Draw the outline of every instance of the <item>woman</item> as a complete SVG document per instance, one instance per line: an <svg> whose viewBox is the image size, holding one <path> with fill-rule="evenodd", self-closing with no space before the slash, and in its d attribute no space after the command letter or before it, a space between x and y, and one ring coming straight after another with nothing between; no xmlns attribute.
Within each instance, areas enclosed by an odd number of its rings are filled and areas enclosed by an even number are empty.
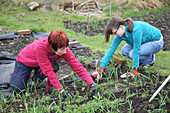
<svg viewBox="0 0 170 113"><path fill-rule="evenodd" d="M54 62L62 58L69 64L73 71L74 71L95 91L99 91L94 83L94 82L89 74L86 70L80 63L78 60L70 50L68 47L69 40L66 35L62 30L55 30L50 33L49 37L42 38L30 44L22 50L21 51L18 56L15 65L14 73L12 74L10 82L11 90L11 91L15 91L19 92L26 89L28 77L33 68L34 70L35 68L36 78L37 78L43 81L46 77L48 77L47 82L47 90L49 90L50 86L49 81L57 91L62 93L65 99L66 95L70 92L64 91L64 90L61 84L56 76L56 73L54 72L53 65Z"/></svg>
<svg viewBox="0 0 170 113"><path fill-rule="evenodd" d="M109 62L112 56L115 52L120 43L124 40L127 44L122 47L121 49L121 53L125 56L131 59L132 59L132 65L134 70L131 72L135 75L138 73L137 68L142 64L152 66L156 60L155 53L159 52L163 47L164 42L163 41L163 37L160 30L153 26L145 22L139 21L134 21L130 18L128 18L124 20L120 18L116 17L114 17L109 21L105 34L106 42L110 41L109 40L110 34L114 35L115 36L109 49L103 58L102 57L100 68L103 73L104 69ZM95 72L93 75L96 79L98 75L98 74L96 71Z"/></svg>

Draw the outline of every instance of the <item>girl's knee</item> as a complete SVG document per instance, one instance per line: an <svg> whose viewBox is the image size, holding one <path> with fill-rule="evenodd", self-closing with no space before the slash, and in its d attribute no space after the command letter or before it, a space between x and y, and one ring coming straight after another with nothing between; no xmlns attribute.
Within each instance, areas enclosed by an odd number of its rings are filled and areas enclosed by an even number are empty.
<svg viewBox="0 0 170 113"><path fill-rule="evenodd" d="M128 57L131 59L133 59L133 55L131 54L130 53Z"/></svg>
<svg viewBox="0 0 170 113"><path fill-rule="evenodd" d="M121 51L122 55L127 56L128 56L128 52L123 48L121 48Z"/></svg>
<svg viewBox="0 0 170 113"><path fill-rule="evenodd" d="M133 59L133 51L130 51L128 57L131 59Z"/></svg>

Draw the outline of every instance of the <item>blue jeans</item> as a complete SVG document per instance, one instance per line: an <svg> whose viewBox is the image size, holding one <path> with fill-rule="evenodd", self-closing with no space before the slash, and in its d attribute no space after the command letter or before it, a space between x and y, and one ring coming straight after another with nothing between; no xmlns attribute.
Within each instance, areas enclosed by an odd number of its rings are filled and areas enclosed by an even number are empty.
<svg viewBox="0 0 170 113"><path fill-rule="evenodd" d="M15 65L14 72L11 77L10 79L10 83L11 91L14 91L19 92L26 89L27 83L28 80L30 76L29 76L33 68L34 70L35 68L35 74L36 78L37 78L43 81L46 77L44 74L39 71L40 67L31 67L27 66L22 63L18 63L16 60Z"/></svg>
<svg viewBox="0 0 170 113"><path fill-rule="evenodd" d="M163 44L164 44L163 40L159 42L157 42L153 41L144 43L141 45L141 49L140 54L139 63L150 64L154 63L155 61L154 62L155 58L154 60L154 54L158 52L163 48ZM121 53L125 56L126 56L131 59L133 59L133 46L132 46L128 44L124 45L121 49Z"/></svg>

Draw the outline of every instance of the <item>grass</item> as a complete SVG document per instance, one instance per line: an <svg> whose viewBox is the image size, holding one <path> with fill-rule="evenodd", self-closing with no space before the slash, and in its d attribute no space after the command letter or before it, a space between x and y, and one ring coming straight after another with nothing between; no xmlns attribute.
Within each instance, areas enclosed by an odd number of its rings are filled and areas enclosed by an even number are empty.
<svg viewBox="0 0 170 113"><path fill-rule="evenodd" d="M10 98L2 97L0 105L0 112L6 112L9 106L11 112L17 112L12 105L18 102L22 105L20 109L22 112L22 106L26 107L25 108L25 112L49 112L49 109L59 113L63 112L61 109L62 105L66 106L62 109L67 109L66 113L73 112L77 113L82 112L121 112L121 110L125 105L129 105L128 112L134 112L132 100L131 102L129 98L135 97L142 96L146 97L150 88L146 89L143 88L144 84L142 84L140 79L145 78L151 83L153 79L157 79L157 76L154 78L151 76L140 75L142 76L138 81L134 78L135 83L131 83L127 82L127 86L123 85L119 85L114 81L117 81L117 77L115 76L111 78L108 76L106 80L108 80L108 84L101 84L99 86L104 94L108 96L102 100L95 99L79 106L72 103L76 102L79 103L87 99L80 98L62 102L59 95L59 98L53 100L48 97L45 97L36 99L32 98L28 91L26 95L19 96L21 95L14 96L12 93ZM49 33L55 29L61 29L65 31L67 35L70 40L75 39L83 45L87 46L93 50L93 51L98 52L105 53L108 49L111 43L111 40L115 37L111 37L110 42L106 43L103 35L99 35L91 37L80 33L76 33L71 30L65 28L63 24L63 20L70 20L73 22L77 22L79 21L86 22L88 18L79 16L72 14L67 14L60 12L45 12L31 11L26 8L20 8L20 7L12 5L9 7L0 6L0 26L2 26L9 29L9 31L15 31L25 29L29 29L33 31L47 32ZM148 72L159 72L160 75L165 76L169 75L170 65L169 67L170 62L168 58L170 51L161 51L156 54L157 59L155 65L151 68L145 71ZM124 18L138 15L142 15L146 14L150 12L159 12L163 10L169 10L169 5L161 9L148 10L144 10L140 12L135 12L127 13L129 10L131 6L125 9L119 8L122 12L126 12L126 14L120 16ZM166 97L169 103L168 92L163 89L161 94L166 94L165 98L161 95L159 95L160 98L158 99L160 108L155 110L161 111L165 111L165 106L166 106L165 102ZM127 93L127 98L116 98L115 93L121 89L124 89L126 95ZM143 94L139 94L140 90L136 89L136 94L131 94L131 86L141 87L145 90ZM122 42L118 48L115 54L123 58L120 53L120 49L126 42ZM117 68L116 68L108 73L113 73L117 76ZM109 86L113 87L113 84L115 88L104 90ZM90 20L93 21L98 21L97 17ZM58 94L55 92L50 95L50 97ZM87 61L90 59L80 57L80 59L84 59ZM149 112L155 112L150 110L145 110ZM77 96L79 96L79 92L77 92ZM113 89L117 89L114 92ZM152 105L151 108L155 108ZM25 101L28 99L29 101Z"/></svg>
<svg viewBox="0 0 170 113"><path fill-rule="evenodd" d="M63 112L68 113L80 113L85 112L89 113L99 112L103 113L108 112L121 112L124 108L126 105L127 111L128 112L134 112L134 105L132 99L133 98L138 98L138 97L146 99L150 96L148 93L152 87L153 90L154 85L150 84L149 84L142 86L136 85L136 83L128 81L127 84L116 83L117 87L117 90L112 90L115 88L111 87L114 85L108 81L114 81L117 79L115 78L111 78L110 80L109 76L107 77L108 83L104 83L99 86L98 86L106 96L105 97L104 99L98 99L97 97L92 100L91 100L86 103L80 105L80 103L87 100L86 98L77 98L79 96L79 92L77 90L76 95L77 97L76 97L70 100L69 101L69 97L67 101L62 101L61 98L60 94L56 92L56 90L48 96L39 93L34 95L41 96L41 97L34 98L31 94L28 89L32 89L28 87L27 90L26 94L16 94L16 96L15 97L13 93L7 98L3 96L1 97L0 110L0 111L4 113L5 113L9 108L11 113L16 112L37 112L41 113L46 112L53 111L61 113ZM165 109L169 106L167 104L170 100L168 97L168 91L166 90L161 90L161 92L158 97L154 99L154 101L156 100L160 106L159 109L153 109L154 105L152 104L151 108L147 108L146 112L147 111L152 111L150 112L159 111L168 111ZM132 93L132 90L136 90L136 93ZM151 78L149 79L156 80L156 78L155 78ZM19 104L20 108L18 108L17 104ZM144 79L139 77L138 80L142 79ZM121 94L121 89L123 89L123 91ZM84 95L84 97L87 97L87 95ZM63 109L67 110L65 111L61 110ZM141 89L138 91L139 87ZM53 98L54 96L58 98ZM85 92L88 93L88 90ZM104 79L103 77L101 80ZM148 83L150 82L145 82Z"/></svg>

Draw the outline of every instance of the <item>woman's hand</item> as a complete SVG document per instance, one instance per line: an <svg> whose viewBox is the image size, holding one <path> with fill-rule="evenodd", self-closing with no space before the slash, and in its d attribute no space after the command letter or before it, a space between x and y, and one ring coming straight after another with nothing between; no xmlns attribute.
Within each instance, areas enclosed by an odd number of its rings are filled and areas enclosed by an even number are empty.
<svg viewBox="0 0 170 113"><path fill-rule="evenodd" d="M62 93L61 91L62 97L63 99L67 99L69 97L73 98L74 96L74 94L68 91L63 91Z"/></svg>
<svg viewBox="0 0 170 113"><path fill-rule="evenodd" d="M101 97L102 97L102 93L100 89L98 89L95 83L92 83L90 86L90 88L92 92L92 96Z"/></svg>

